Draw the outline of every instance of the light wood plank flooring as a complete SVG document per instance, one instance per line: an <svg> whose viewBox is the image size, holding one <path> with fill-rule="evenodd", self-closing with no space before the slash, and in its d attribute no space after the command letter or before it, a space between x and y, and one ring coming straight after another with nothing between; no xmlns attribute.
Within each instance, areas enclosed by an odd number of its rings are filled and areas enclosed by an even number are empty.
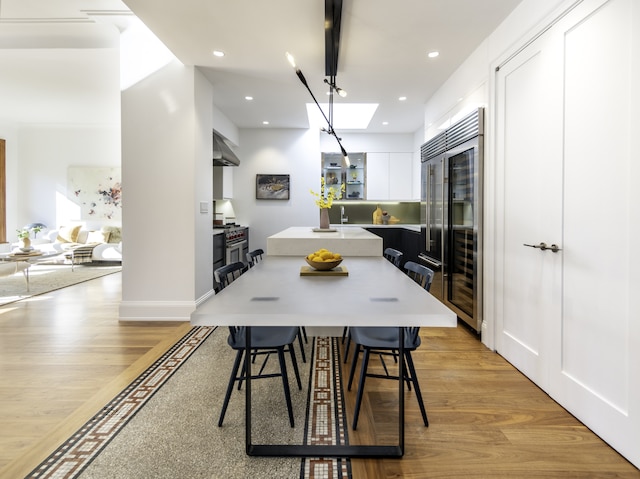
<svg viewBox="0 0 640 479"><path fill-rule="evenodd" d="M484 347L464 325L454 328L421 328L422 345L413 355L429 419L429 428L424 427L414 393L406 392L406 452L402 460L352 460L353 478L601 478L608 477L640 478L640 471L617 453L500 356ZM397 443L397 381L367 378L364 397L357 431L349 430L349 437L353 442L386 440L387 443ZM348 416L353 409L357 387L357 375L352 390L346 397ZM383 374L379 359L372 358L370 363L376 372ZM348 378L348 366L343 367L344 378ZM393 360L386 360L392 372ZM351 364L352 346L349 360Z"/></svg>
<svg viewBox="0 0 640 479"><path fill-rule="evenodd" d="M607 477L640 478L640 472L496 354L488 350L463 327L423 329L423 346L414 354L430 420L429 429L422 425L413 393L407 393L406 456L400 460L352 460L354 478L428 478ZM120 323L117 318L121 284L120 274L114 274L0 308L0 478L19 478L25 475L185 333L190 325L183 323ZM351 440L364 442L392 437L396 430L396 384L392 381L368 380L358 431L349 431ZM347 395L347 410L353 407L355 389Z"/></svg>
<svg viewBox="0 0 640 479"><path fill-rule="evenodd" d="M0 307L0 478L14 479L24 477L59 445L190 329L186 322L118 322L118 309L121 298L121 273L116 273L49 293Z"/></svg>

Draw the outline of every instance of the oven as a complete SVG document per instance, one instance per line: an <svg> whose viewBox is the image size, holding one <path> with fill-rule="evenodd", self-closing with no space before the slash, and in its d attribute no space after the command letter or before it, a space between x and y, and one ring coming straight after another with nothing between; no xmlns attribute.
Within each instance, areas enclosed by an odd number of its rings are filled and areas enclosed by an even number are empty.
<svg viewBox="0 0 640 479"><path fill-rule="evenodd" d="M230 264L236 262L246 262L245 253L248 249L248 239L247 228L245 227L233 225L225 225L225 264Z"/></svg>

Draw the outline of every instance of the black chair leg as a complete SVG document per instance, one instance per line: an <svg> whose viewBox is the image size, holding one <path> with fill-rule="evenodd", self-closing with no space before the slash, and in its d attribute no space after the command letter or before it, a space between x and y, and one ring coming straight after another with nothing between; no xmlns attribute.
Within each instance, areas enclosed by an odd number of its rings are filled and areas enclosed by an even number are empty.
<svg viewBox="0 0 640 479"><path fill-rule="evenodd" d="M425 427L429 426L427 415L422 396L415 368L410 351L406 351L405 354L406 360L412 380L414 387L415 392L419 405L423 419Z"/></svg>
<svg viewBox="0 0 640 479"><path fill-rule="evenodd" d="M303 328L299 327L297 336L299 345L301 352L301 356L303 363L306 363L306 355L304 350L303 337Z"/></svg>
<svg viewBox="0 0 640 479"><path fill-rule="evenodd" d="M231 374L228 385L223 404L218 422L218 426L221 427L223 422L233 389L237 376L238 371L243 355L243 350L238 350L235 358Z"/></svg>
<svg viewBox="0 0 640 479"><path fill-rule="evenodd" d="M347 336L347 342L345 347L344 356L344 364L348 363L347 362L349 350L351 342L351 337L349 333Z"/></svg>
<svg viewBox="0 0 640 479"><path fill-rule="evenodd" d="M350 391L351 390L352 382L354 377L358 356L362 345L356 344L355 347L354 357L353 357L350 370L348 385L348 390Z"/></svg>
<svg viewBox="0 0 640 479"><path fill-rule="evenodd" d="M361 404L363 396L365 381L367 374L367 370L369 359L370 352L368 348L364 348L363 360L362 361L360 377L358 388L354 413L354 417L352 427L353 430L356 430L359 414Z"/></svg>
<svg viewBox="0 0 640 479"><path fill-rule="evenodd" d="M290 425L293 429L294 425L294 418L293 414L291 397L290 392L287 372L285 359L284 356L284 348L278 348L278 356L280 364L281 370L281 374L284 390L286 403L288 411Z"/></svg>
<svg viewBox="0 0 640 479"><path fill-rule="evenodd" d="M300 375L294 348L293 349L293 344L290 344L288 348L289 350L296 379L299 391L300 390L302 390Z"/></svg>

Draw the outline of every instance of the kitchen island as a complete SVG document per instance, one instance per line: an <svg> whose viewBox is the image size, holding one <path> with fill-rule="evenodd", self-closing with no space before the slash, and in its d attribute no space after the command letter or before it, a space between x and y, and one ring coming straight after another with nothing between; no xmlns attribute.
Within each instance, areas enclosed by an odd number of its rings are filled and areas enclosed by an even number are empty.
<svg viewBox="0 0 640 479"><path fill-rule="evenodd" d="M305 256L321 248L325 248L331 251L339 253L344 257L363 256L382 256L383 250L383 243L382 238L360 227L348 226L336 226L334 232L315 232L311 226L304 227L290 227L267 238L267 255L274 256Z"/></svg>

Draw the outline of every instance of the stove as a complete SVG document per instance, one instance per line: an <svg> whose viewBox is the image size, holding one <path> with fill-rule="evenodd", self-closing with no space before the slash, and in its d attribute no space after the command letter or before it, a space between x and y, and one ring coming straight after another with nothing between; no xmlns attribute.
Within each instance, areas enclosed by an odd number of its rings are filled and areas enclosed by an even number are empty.
<svg viewBox="0 0 640 479"><path fill-rule="evenodd" d="M214 229L225 229L225 238L227 246L247 240L247 228L243 226L237 225L233 223L232 224L218 225L213 226Z"/></svg>

